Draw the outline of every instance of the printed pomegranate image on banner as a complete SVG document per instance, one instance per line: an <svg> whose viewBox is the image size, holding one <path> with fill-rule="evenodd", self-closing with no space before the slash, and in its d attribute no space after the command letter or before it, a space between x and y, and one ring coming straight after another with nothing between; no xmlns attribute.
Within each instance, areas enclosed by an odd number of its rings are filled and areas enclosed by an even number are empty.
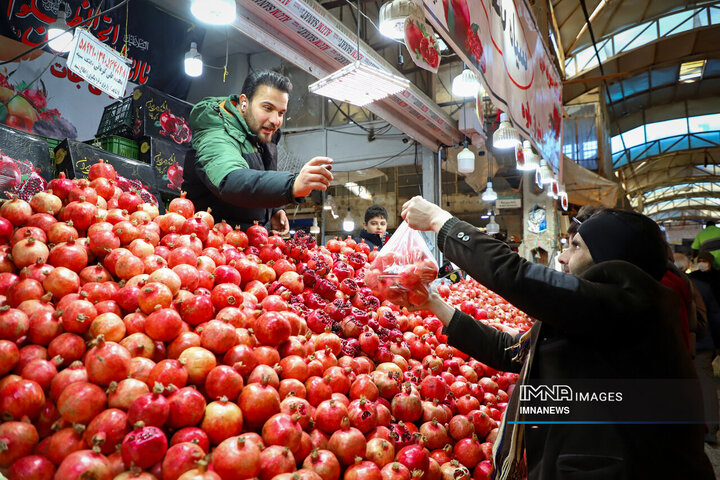
<svg viewBox="0 0 720 480"><path fill-rule="evenodd" d="M405 21L405 44L408 49L415 64L419 67L437 74L440 59L440 54L434 31L430 25L426 23L423 19L410 16Z"/></svg>
<svg viewBox="0 0 720 480"><path fill-rule="evenodd" d="M56 138L77 138L77 129L71 122L61 116L60 112L56 108L48 109L48 93L44 82L40 81L39 85L35 87L28 86L23 80L15 84L11 83L12 71L7 76L0 73L0 123L16 129L35 134Z"/></svg>

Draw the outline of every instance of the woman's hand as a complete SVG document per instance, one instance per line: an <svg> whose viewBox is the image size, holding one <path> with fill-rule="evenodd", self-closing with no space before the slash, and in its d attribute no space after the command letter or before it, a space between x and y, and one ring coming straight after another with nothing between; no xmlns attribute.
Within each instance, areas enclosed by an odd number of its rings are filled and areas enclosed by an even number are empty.
<svg viewBox="0 0 720 480"><path fill-rule="evenodd" d="M441 322L444 326L448 326L454 314L455 310L452 306L445 302L438 293L436 287L430 285L428 299L424 304L417 306L408 305L408 310L413 311L420 311L424 310L432 312Z"/></svg>
<svg viewBox="0 0 720 480"><path fill-rule="evenodd" d="M438 233L446 221L453 217L452 215L438 206L426 200L419 196L415 196L403 205L401 216L408 224L412 229L426 231L431 230Z"/></svg>

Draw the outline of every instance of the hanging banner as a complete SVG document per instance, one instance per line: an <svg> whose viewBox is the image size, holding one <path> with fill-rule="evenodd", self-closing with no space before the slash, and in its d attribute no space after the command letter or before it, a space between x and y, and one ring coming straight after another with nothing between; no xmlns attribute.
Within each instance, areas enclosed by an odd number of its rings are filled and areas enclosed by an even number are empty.
<svg viewBox="0 0 720 480"><path fill-rule="evenodd" d="M411 16L405 19L404 34L405 47L406 46L414 63L419 67L436 74L440 63L440 52L436 40L435 33L431 26L422 18Z"/></svg>
<svg viewBox="0 0 720 480"><path fill-rule="evenodd" d="M424 11L428 20L442 36L445 41L475 72L482 81L487 92L499 108L506 112L523 136L532 141L547 161L557 168L560 162L562 134L562 87L560 78L545 47L529 5L525 1L475 0L423 0Z"/></svg>
<svg viewBox="0 0 720 480"><path fill-rule="evenodd" d="M68 69L64 58L46 47L23 56L18 60L0 66L0 123L31 133L61 139L89 140L95 136L104 108L115 100ZM148 2L131 1L119 8L92 20L88 25L92 35L117 52L122 52L127 36L127 55L131 62L128 75L128 83L123 95L129 95L137 85L147 85L179 98L186 98L190 82L183 69L184 54L192 40L201 44L205 30L159 9ZM46 40L48 27L56 20L59 0L8 0L0 13L0 62L8 61ZM99 13L91 6L99 3L86 0L64 0L69 5L67 23L72 27ZM121 0L106 0L102 3L104 11L119 4Z"/></svg>

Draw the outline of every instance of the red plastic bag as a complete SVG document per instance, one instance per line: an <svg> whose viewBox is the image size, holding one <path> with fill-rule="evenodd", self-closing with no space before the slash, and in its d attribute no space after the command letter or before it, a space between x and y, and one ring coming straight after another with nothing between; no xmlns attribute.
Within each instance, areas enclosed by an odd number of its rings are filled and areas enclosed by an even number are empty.
<svg viewBox="0 0 720 480"><path fill-rule="evenodd" d="M427 301L429 284L437 278L438 266L425 240L419 232L410 228L406 222L402 223L390 239L382 248L366 273L365 278L365 283L379 298L401 306L419 306Z"/></svg>

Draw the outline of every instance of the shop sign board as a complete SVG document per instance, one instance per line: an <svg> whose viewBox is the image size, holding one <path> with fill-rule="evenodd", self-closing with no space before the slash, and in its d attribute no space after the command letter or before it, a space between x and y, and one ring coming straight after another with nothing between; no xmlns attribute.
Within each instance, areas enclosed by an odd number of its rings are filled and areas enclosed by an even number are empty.
<svg viewBox="0 0 720 480"><path fill-rule="evenodd" d="M116 51L102 43L86 30L76 27L73 42L73 47L70 52L67 62L67 67L86 81L114 98L124 97L130 71L130 66L124 57Z"/></svg>
<svg viewBox="0 0 720 480"><path fill-rule="evenodd" d="M522 208L522 200L521 196L502 196L497 198L495 206L498 210L503 209L507 209Z"/></svg>
<svg viewBox="0 0 720 480"><path fill-rule="evenodd" d="M547 161L557 168L561 158L562 126L562 85L560 77L547 50L527 0L510 1L490 0L422 0L425 17L447 43L481 79L485 89L495 104L509 116L524 138L531 140Z"/></svg>

